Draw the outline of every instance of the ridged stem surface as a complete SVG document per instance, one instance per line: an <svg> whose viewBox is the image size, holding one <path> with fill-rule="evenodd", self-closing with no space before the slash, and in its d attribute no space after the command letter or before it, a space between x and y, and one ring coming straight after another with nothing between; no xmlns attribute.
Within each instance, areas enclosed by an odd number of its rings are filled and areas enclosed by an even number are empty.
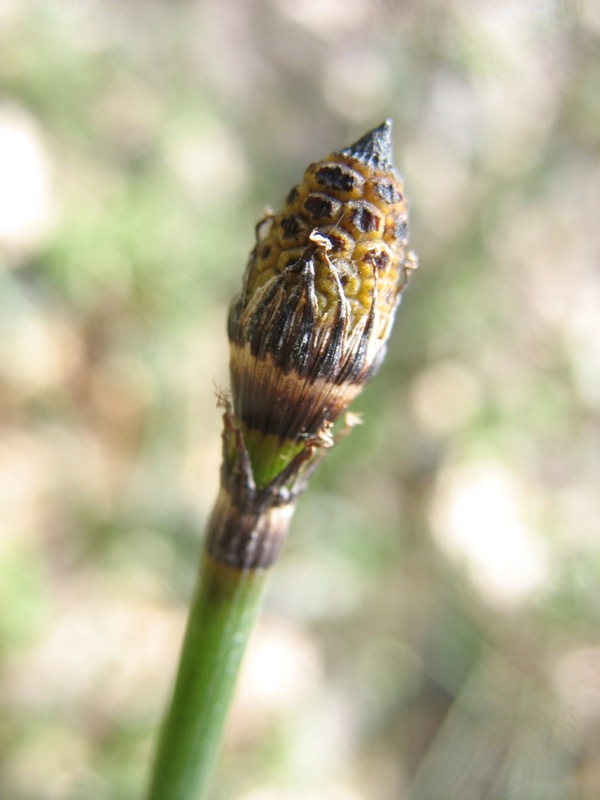
<svg viewBox="0 0 600 800"><path fill-rule="evenodd" d="M173 695L161 732L147 800L199 800L204 797L219 750L227 715L243 655L259 609L270 568L236 569L215 559L206 551L202 559L198 584L191 606ZM209 535L219 536L215 528L225 523L227 518L221 499L211 521Z"/></svg>

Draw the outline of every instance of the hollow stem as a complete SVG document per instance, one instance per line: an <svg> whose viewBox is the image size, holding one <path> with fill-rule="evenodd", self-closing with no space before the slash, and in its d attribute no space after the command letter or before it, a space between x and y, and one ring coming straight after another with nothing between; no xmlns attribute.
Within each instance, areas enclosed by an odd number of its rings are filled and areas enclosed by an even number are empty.
<svg viewBox="0 0 600 800"><path fill-rule="evenodd" d="M213 770L240 665L260 604L269 570L246 570L241 572L218 563L206 555L202 563L199 582L191 607L173 697L162 730L148 800L198 800L203 797Z"/></svg>
<svg viewBox="0 0 600 800"><path fill-rule="evenodd" d="M222 487L211 518L196 591L191 606L172 699L162 726L147 800L199 800L204 797L220 747L227 715L244 652L260 607L270 568L268 554L274 558L287 531L291 514L291 506L257 509L251 494L244 503L238 495L233 499L228 490ZM226 563L237 559L246 566L241 567Z"/></svg>

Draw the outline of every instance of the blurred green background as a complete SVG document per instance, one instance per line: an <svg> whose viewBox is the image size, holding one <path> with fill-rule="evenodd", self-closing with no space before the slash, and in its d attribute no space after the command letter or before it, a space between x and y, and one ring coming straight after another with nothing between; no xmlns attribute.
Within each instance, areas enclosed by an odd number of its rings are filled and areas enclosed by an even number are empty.
<svg viewBox="0 0 600 800"><path fill-rule="evenodd" d="M387 362L355 406L365 422L329 456L302 499L246 663L213 796L215 800L562 800L600 797L600 8L597 2L282 0L258 1L0 0L0 797L10 800L132 800L141 796L154 736L168 694L220 461L220 418L214 388L227 385L226 308L239 283L262 208L279 204L310 162L348 144L387 116L393 116L396 158L411 201L411 243L421 260L399 312Z"/></svg>

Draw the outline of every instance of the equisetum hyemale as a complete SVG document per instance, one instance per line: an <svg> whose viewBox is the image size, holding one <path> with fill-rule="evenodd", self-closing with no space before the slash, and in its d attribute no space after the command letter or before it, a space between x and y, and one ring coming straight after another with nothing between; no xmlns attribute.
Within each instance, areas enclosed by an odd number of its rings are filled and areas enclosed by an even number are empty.
<svg viewBox="0 0 600 800"><path fill-rule="evenodd" d="M416 259L406 252L408 211L401 180L392 165L391 126L389 120L350 147L308 167L301 183L292 189L280 214L267 213L257 226L257 243L251 254L240 293L232 303L228 320L232 405L225 413L225 443L221 493L210 527L208 550L214 559L237 569L267 567L276 559L284 539L295 500L306 484L306 478L333 442L332 425L381 365L397 306Z"/></svg>
<svg viewBox="0 0 600 800"><path fill-rule="evenodd" d="M309 166L301 183L291 190L280 213L267 212L256 227L256 244L250 255L240 292L233 300L229 314L231 395L219 397L224 410L223 455L220 490L209 524L197 591L192 604L173 699L162 730L149 797L154 800L190 800L202 797L218 747L241 658L260 602L266 578L283 545L296 502L313 471L330 448L356 421L350 413L338 434L333 426L382 363L398 303L417 260L406 248L408 212L401 178L392 165L391 121L387 121L350 146Z"/></svg>

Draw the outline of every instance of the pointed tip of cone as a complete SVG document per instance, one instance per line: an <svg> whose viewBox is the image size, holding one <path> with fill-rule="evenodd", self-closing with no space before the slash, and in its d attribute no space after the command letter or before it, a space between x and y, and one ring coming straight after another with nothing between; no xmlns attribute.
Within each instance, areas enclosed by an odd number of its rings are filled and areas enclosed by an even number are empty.
<svg viewBox="0 0 600 800"><path fill-rule="evenodd" d="M384 170L393 170L392 133L392 121L389 117L380 125L367 133L353 144L341 151L341 154L355 158L371 167Z"/></svg>

